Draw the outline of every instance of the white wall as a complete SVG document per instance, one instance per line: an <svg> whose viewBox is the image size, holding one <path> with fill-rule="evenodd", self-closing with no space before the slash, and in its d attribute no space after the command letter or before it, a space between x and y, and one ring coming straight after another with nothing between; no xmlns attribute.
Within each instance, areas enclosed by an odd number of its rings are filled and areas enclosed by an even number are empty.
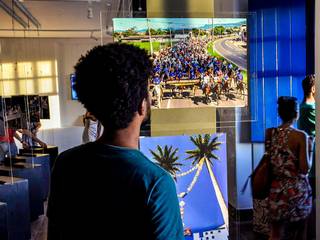
<svg viewBox="0 0 320 240"><path fill-rule="evenodd" d="M61 123L61 127L82 126L81 120L81 116L85 111L81 104L77 101L71 100L70 74L74 72L73 66L74 67L81 55L83 55L90 49L95 45L99 45L98 41L83 39L64 39L60 40L55 40L54 42L56 50L58 63L59 85L59 95L60 107Z"/></svg>
<svg viewBox="0 0 320 240"><path fill-rule="evenodd" d="M81 115L86 111L78 101L71 100L71 89L69 75L74 71L73 67L81 56L94 46L101 42L91 39L50 39L42 38L38 39L32 38L0 38L1 48L1 55L0 64L6 62L13 62L26 61L35 62L41 60L52 60L57 62L57 69L58 95L50 96L49 100L50 108L50 120L42 120L43 126L38 136L49 144L57 145L60 151L77 145L81 143L81 136L82 130Z"/></svg>

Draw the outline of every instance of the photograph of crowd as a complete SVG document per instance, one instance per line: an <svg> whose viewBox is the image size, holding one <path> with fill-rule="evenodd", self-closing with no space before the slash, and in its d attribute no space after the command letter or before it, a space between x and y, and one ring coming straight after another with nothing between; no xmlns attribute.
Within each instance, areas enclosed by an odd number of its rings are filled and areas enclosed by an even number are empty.
<svg viewBox="0 0 320 240"><path fill-rule="evenodd" d="M190 19L186 18L152 18L148 19L144 18L113 18L114 28L114 40L120 42L134 45L145 49L150 53L153 63L153 72L150 82L150 92L152 96L152 108L187 108L212 106L217 107L245 107L248 103L247 53L247 42L246 19L238 18L233 19L199 18Z"/></svg>

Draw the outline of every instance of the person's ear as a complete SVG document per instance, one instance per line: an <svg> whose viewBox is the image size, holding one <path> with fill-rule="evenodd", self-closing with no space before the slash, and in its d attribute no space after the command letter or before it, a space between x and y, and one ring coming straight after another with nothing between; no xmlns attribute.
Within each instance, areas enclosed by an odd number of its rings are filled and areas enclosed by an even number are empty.
<svg viewBox="0 0 320 240"><path fill-rule="evenodd" d="M141 116L145 116L147 113L147 99L143 99L143 100L139 106L138 109L138 114Z"/></svg>
<svg viewBox="0 0 320 240"><path fill-rule="evenodd" d="M314 85L311 89L311 90L314 95L315 91L315 87Z"/></svg>

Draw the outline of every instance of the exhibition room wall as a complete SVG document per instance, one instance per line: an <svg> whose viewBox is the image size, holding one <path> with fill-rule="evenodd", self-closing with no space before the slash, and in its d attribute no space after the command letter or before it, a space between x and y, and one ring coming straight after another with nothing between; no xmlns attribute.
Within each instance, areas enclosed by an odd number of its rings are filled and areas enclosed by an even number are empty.
<svg viewBox="0 0 320 240"><path fill-rule="evenodd" d="M1 55L1 63L18 63L29 62L35 66L39 63L49 61L54 66L52 69L51 83L55 83L55 88L53 92L49 91L42 94L49 95L50 113L50 120L41 120L42 126L39 136L44 141L58 146L60 152L76 145L81 144L81 136L83 127L81 115L86 111L79 102L71 99L71 89L70 76L74 71L73 67L81 55L94 46L101 42L94 39L74 38L66 38L62 39L56 38L2 38L0 41L2 50ZM35 89L36 92L30 92L30 88L19 93L24 94L39 94L38 90Z"/></svg>

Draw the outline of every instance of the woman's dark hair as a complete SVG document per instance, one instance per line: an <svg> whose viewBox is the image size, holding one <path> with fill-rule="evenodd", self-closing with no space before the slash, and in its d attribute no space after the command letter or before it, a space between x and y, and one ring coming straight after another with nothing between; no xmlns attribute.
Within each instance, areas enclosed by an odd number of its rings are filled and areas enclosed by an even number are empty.
<svg viewBox="0 0 320 240"><path fill-rule="evenodd" d="M144 99L148 99L148 79L151 73L152 67L152 63L146 51L137 47L126 44L113 43L102 46L98 46L87 52L87 55L81 57L75 67L75 83L74 88L80 101L88 111L92 113L106 128L114 130L126 128L132 120L135 114L138 110Z"/></svg>
<svg viewBox="0 0 320 240"><path fill-rule="evenodd" d="M313 75L309 75L302 81L302 85L305 99L311 92L312 90L312 88L315 84L315 76Z"/></svg>
<svg viewBox="0 0 320 240"><path fill-rule="evenodd" d="M292 120L296 118L298 113L298 107L297 98L288 96L282 96L278 98L278 111L279 115L283 122L287 122Z"/></svg>

